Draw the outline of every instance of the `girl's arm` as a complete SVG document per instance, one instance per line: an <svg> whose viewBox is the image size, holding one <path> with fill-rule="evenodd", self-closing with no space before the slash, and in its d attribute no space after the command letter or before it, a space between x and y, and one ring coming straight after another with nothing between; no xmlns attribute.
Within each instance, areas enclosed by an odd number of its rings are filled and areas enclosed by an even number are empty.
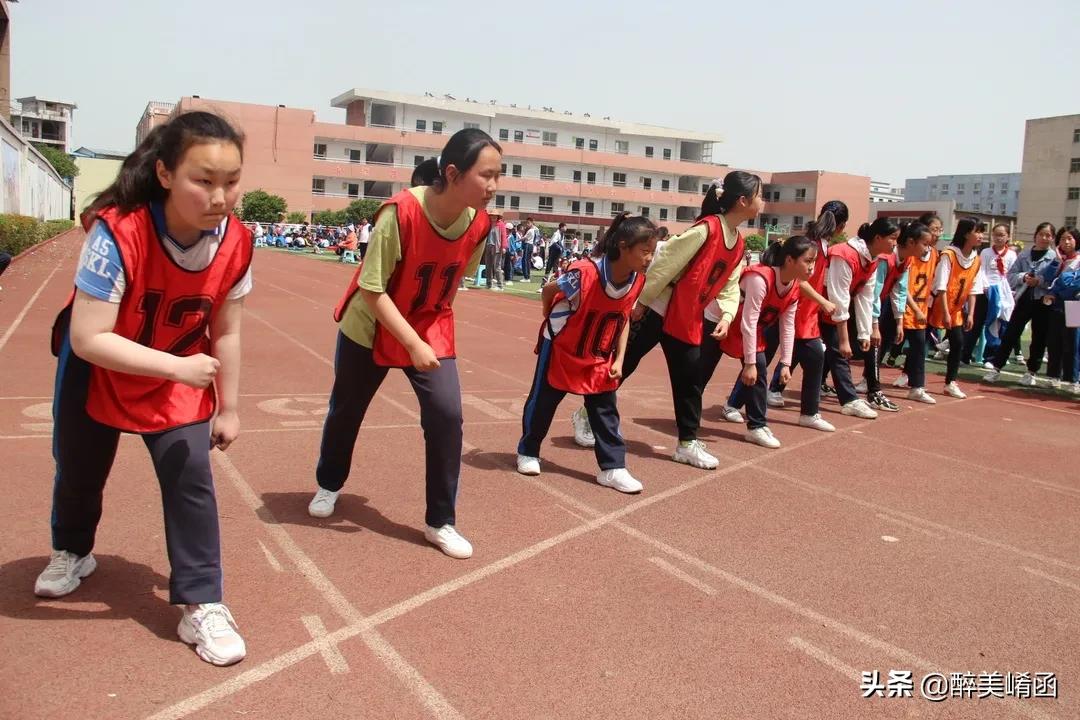
<svg viewBox="0 0 1080 720"><path fill-rule="evenodd" d="M609 372L610 377L615 378L621 378L623 363L627 346L630 329L630 322L625 322L619 338L616 355Z"/></svg>
<svg viewBox="0 0 1080 720"><path fill-rule="evenodd" d="M826 298L815 290L811 284L807 281L800 281L800 293L801 291L800 302L803 297L807 297L814 301L826 314L831 315L835 312L836 306Z"/></svg>
<svg viewBox="0 0 1080 720"><path fill-rule="evenodd" d="M210 328L210 336L213 356L221 363L216 383L218 394L218 414L214 421L211 438L213 444L221 450L225 450L235 440L239 433L238 401L239 381L241 361L240 329L244 302L242 298L234 300L227 300L215 317Z"/></svg>
<svg viewBox="0 0 1080 720"><path fill-rule="evenodd" d="M557 282L550 282L542 288L542 311L544 317L548 317L550 314L555 301L555 297L559 290L559 286Z"/></svg>
<svg viewBox="0 0 1080 720"><path fill-rule="evenodd" d="M706 225L696 225L679 235L669 238L647 271L645 285L637 301L640 306L648 306L671 284L678 278L707 240L708 234Z"/></svg>
<svg viewBox="0 0 1080 720"><path fill-rule="evenodd" d="M377 322L382 326L400 343L406 348L416 369L423 371L437 369L440 365L433 350L404 318L391 298L384 292L376 292L360 287L359 291L363 299L375 316Z"/></svg>
<svg viewBox="0 0 1080 720"><path fill-rule="evenodd" d="M756 367L758 329L761 307L768 289L765 279L755 273L746 276L741 284L744 294L743 309L740 327L742 334L742 359L744 366L749 365Z"/></svg>
<svg viewBox="0 0 1080 720"><path fill-rule="evenodd" d="M943 305L943 321L946 329L951 329L951 312L950 299L948 296L948 286L950 275L950 262L943 254L940 260L935 274L932 298L935 305L939 303Z"/></svg>

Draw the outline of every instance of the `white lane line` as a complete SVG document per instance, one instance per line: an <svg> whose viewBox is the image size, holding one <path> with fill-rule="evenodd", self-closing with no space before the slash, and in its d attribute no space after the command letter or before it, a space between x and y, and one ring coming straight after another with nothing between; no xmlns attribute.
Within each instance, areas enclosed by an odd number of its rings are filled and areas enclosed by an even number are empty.
<svg viewBox="0 0 1080 720"><path fill-rule="evenodd" d="M282 572L284 571L283 567L277 559L265 545L261 540L257 539L258 544L265 556L267 561L271 568L277 572Z"/></svg>
<svg viewBox="0 0 1080 720"><path fill-rule="evenodd" d="M842 675L856 682L861 682L861 673L834 656L796 636L788 638L788 643L807 655L833 669Z"/></svg>
<svg viewBox="0 0 1080 720"><path fill-rule="evenodd" d="M649 561L669 574L678 579L690 585L707 595L713 595L717 592L714 588L683 571L665 560L655 556L649 558Z"/></svg>
<svg viewBox="0 0 1080 720"><path fill-rule="evenodd" d="M61 268L62 264L57 264L45 279L18 314L13 322L0 338L0 352L5 347L8 341L21 324L27 314L38 298L55 275Z"/></svg>
<svg viewBox="0 0 1080 720"><path fill-rule="evenodd" d="M319 616L315 615L301 616L301 621L318 646L324 661L332 674L343 674L349 672L349 667L346 660L336 645L328 640L326 627Z"/></svg>
<svg viewBox="0 0 1080 720"><path fill-rule="evenodd" d="M1080 584L1074 583L1064 579L1048 574L1037 569L1024 566L1022 569L1026 572L1068 588L1072 590L1080 592Z"/></svg>
<svg viewBox="0 0 1080 720"><path fill-rule="evenodd" d="M896 524L937 539L944 539L944 535L932 531L920 526L892 516L885 513L876 513L877 518Z"/></svg>

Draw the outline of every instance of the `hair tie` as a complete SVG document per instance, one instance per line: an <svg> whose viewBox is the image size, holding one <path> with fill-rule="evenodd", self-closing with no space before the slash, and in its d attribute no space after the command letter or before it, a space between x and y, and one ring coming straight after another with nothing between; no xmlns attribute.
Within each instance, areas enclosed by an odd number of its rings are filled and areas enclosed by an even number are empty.
<svg viewBox="0 0 1080 720"><path fill-rule="evenodd" d="M441 173L441 155L437 156L436 161L437 168Z"/></svg>

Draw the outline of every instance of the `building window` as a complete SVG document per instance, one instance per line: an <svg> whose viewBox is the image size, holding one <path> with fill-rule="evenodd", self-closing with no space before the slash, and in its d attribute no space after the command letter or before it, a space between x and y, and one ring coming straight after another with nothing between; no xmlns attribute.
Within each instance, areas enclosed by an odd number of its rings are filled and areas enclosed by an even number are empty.
<svg viewBox="0 0 1080 720"><path fill-rule="evenodd" d="M652 184L652 179L648 177L642 177L641 180L643 189L647 190L651 190Z"/></svg>
<svg viewBox="0 0 1080 720"><path fill-rule="evenodd" d="M1004 203L1000 203L999 206L999 212L1003 214L1006 210L1006 206Z"/></svg>
<svg viewBox="0 0 1080 720"><path fill-rule="evenodd" d="M647 206L639 206L639 214L643 217L649 217L650 213L650 208Z"/></svg>
<svg viewBox="0 0 1080 720"><path fill-rule="evenodd" d="M772 194L772 199L775 203L776 202L780 201L780 191L778 190L774 190Z"/></svg>
<svg viewBox="0 0 1080 720"><path fill-rule="evenodd" d="M612 177L613 181L613 185L617 187L624 187L626 184L626 173L613 173Z"/></svg>
<svg viewBox="0 0 1080 720"><path fill-rule="evenodd" d="M514 142L520 143L524 141L524 132L519 130L514 130Z"/></svg>
<svg viewBox="0 0 1080 720"><path fill-rule="evenodd" d="M509 129L499 129L499 141L509 141Z"/></svg>
<svg viewBox="0 0 1080 720"><path fill-rule="evenodd" d="M1073 140L1074 144L1080 142L1080 129L1074 129Z"/></svg>
<svg viewBox="0 0 1080 720"><path fill-rule="evenodd" d="M648 158L652 158L654 155L654 147L652 146L645 146L645 156Z"/></svg>
<svg viewBox="0 0 1080 720"><path fill-rule="evenodd" d="M31 126L29 121L23 119L22 124L22 132L25 134L29 134L31 130Z"/></svg>
<svg viewBox="0 0 1080 720"><path fill-rule="evenodd" d="M661 190L666 192L670 190L670 181L665 179L661 181Z"/></svg>
<svg viewBox="0 0 1080 720"><path fill-rule="evenodd" d="M543 131L542 136L542 144L545 146L557 146L557 132Z"/></svg>
<svg viewBox="0 0 1080 720"><path fill-rule="evenodd" d="M520 196L510 196L510 205L511 209L518 209L520 206Z"/></svg>
<svg viewBox="0 0 1080 720"><path fill-rule="evenodd" d="M617 140L615 143L615 149L616 153L623 154L628 154L629 150L629 141L621 141Z"/></svg>
<svg viewBox="0 0 1080 720"><path fill-rule="evenodd" d="M937 184L932 184L930 189L931 189L932 192L937 191L938 187Z"/></svg>
<svg viewBox="0 0 1080 720"><path fill-rule="evenodd" d="M663 152L663 159L668 160L670 160L672 156L672 152L671 149L664 149Z"/></svg>
<svg viewBox="0 0 1080 720"><path fill-rule="evenodd" d="M943 184L942 185L942 192L946 194L949 193L950 187L951 186L947 183Z"/></svg>
<svg viewBox="0 0 1080 720"><path fill-rule="evenodd" d="M522 165L516 164L512 166L512 177L521 177L522 173Z"/></svg>
<svg viewBox="0 0 1080 720"><path fill-rule="evenodd" d="M580 214L580 201L570 201L569 203L571 214L577 215Z"/></svg>
<svg viewBox="0 0 1080 720"><path fill-rule="evenodd" d="M539 196L539 209L542 211L547 211L549 212L553 210L553 198L550 196Z"/></svg>
<svg viewBox="0 0 1080 720"><path fill-rule="evenodd" d="M314 156L318 158L325 158L327 154L327 148L326 144L316 143L314 146Z"/></svg>
<svg viewBox="0 0 1080 720"><path fill-rule="evenodd" d="M957 186L957 190L958 192L963 191L967 188L965 183L959 183Z"/></svg>
<svg viewBox="0 0 1080 720"><path fill-rule="evenodd" d="M664 221L668 220L668 208L659 208L659 220Z"/></svg>
<svg viewBox="0 0 1080 720"><path fill-rule="evenodd" d="M1077 216L1065 216L1065 226L1075 228L1077 223Z"/></svg>
<svg viewBox="0 0 1080 720"><path fill-rule="evenodd" d="M703 183L701 186L701 192L703 195L707 193L708 193L709 187L711 186L707 183Z"/></svg>
<svg viewBox="0 0 1080 720"><path fill-rule="evenodd" d="M1003 182L1001 186L1001 189L1004 190L1008 190L1009 185L1008 182Z"/></svg>
<svg viewBox="0 0 1080 720"><path fill-rule="evenodd" d="M574 137L574 144L576 149L584 149L585 145L585 139L580 137Z"/></svg>
<svg viewBox="0 0 1080 720"><path fill-rule="evenodd" d="M1067 200L1075 200L1080 199L1080 187L1070 187L1068 189Z"/></svg>
<svg viewBox="0 0 1080 720"><path fill-rule="evenodd" d="M796 189L795 194L795 198L796 202L806 202L806 189Z"/></svg>
<svg viewBox="0 0 1080 720"><path fill-rule="evenodd" d="M755 220L756 219L752 218L747 221L747 226L753 228L755 225Z"/></svg>
<svg viewBox="0 0 1080 720"><path fill-rule="evenodd" d="M610 211L612 216L614 216L624 211L624 203L618 202L612 202Z"/></svg>
<svg viewBox="0 0 1080 720"><path fill-rule="evenodd" d="M992 182L988 184L988 190L992 192L995 188L995 183Z"/></svg>
<svg viewBox="0 0 1080 720"><path fill-rule="evenodd" d="M585 206L585 214L590 216L594 214L595 206L594 202L590 201L586 201Z"/></svg>
<svg viewBox="0 0 1080 720"><path fill-rule="evenodd" d="M442 134L443 128L443 121L432 121L432 134Z"/></svg>
<svg viewBox="0 0 1080 720"><path fill-rule="evenodd" d="M589 151L598 151L598 141L595 139L589 139Z"/></svg>
<svg viewBox="0 0 1080 720"><path fill-rule="evenodd" d="M596 180L596 173L591 171L586 173L586 178L587 184L595 184Z"/></svg>
<svg viewBox="0 0 1080 720"><path fill-rule="evenodd" d="M573 173L573 182L580 183L582 178L582 171L576 169Z"/></svg>
<svg viewBox="0 0 1080 720"><path fill-rule="evenodd" d="M506 162L501 164L501 169L500 174L504 176L506 175L507 171L507 166Z"/></svg>
<svg viewBox="0 0 1080 720"><path fill-rule="evenodd" d="M959 185L958 186L956 193L958 195L962 195L966 193L963 184Z"/></svg>
<svg viewBox="0 0 1080 720"><path fill-rule="evenodd" d="M312 183L312 194L325 194L325 179L319 178L313 178Z"/></svg>
<svg viewBox="0 0 1080 720"><path fill-rule="evenodd" d="M505 195L497 194L495 197L495 208L505 208Z"/></svg>
<svg viewBox="0 0 1080 720"><path fill-rule="evenodd" d="M973 190L973 192L978 193L981 191L981 183L974 183Z"/></svg>
<svg viewBox="0 0 1080 720"><path fill-rule="evenodd" d="M479 123L469 122L465 122L464 124L464 128L467 129L479 129L480 127Z"/></svg>
<svg viewBox="0 0 1080 720"><path fill-rule="evenodd" d="M426 120L416 119L416 132L426 132Z"/></svg>
<svg viewBox="0 0 1080 720"><path fill-rule="evenodd" d="M415 157L414 155L414 167L416 167L423 163L425 159L424 156L420 155L416 155Z"/></svg>
<svg viewBox="0 0 1080 720"><path fill-rule="evenodd" d="M973 205L974 212L975 211L980 211L981 209L981 204L977 202ZM992 211L992 207L991 205L991 209Z"/></svg>
<svg viewBox="0 0 1080 720"><path fill-rule="evenodd" d="M554 180L556 172L554 166L544 165L540 165L540 175L541 179L550 180Z"/></svg>
<svg viewBox="0 0 1080 720"><path fill-rule="evenodd" d="M350 162L357 163L362 162L362 151L357 149L352 149L348 150Z"/></svg>
<svg viewBox="0 0 1080 720"><path fill-rule="evenodd" d="M793 227L802 227L804 224L804 220L803 216L794 216L792 223Z"/></svg>
<svg viewBox="0 0 1080 720"><path fill-rule="evenodd" d="M359 184L355 183L350 183L347 187L347 193L350 198L359 198Z"/></svg>

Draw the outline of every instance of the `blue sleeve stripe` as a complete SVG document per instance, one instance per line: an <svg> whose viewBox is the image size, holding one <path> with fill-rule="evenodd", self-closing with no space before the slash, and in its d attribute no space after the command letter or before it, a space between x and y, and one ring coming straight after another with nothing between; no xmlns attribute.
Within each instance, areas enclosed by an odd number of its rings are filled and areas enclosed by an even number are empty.
<svg viewBox="0 0 1080 720"><path fill-rule="evenodd" d="M122 262L118 248L111 233L106 225L99 221L94 224L84 243L80 257L75 279L76 287L95 298L107 301L111 299L123 270Z"/></svg>

